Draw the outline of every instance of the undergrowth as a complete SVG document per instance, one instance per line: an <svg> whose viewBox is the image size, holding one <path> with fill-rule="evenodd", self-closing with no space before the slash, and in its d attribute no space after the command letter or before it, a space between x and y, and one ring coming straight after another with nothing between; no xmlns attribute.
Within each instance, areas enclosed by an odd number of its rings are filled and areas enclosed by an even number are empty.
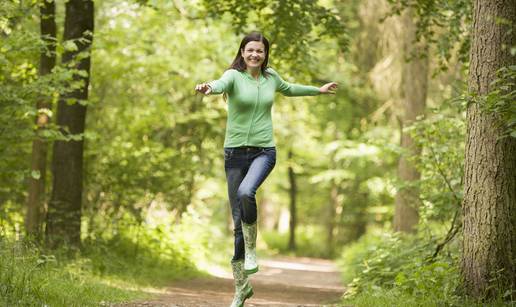
<svg viewBox="0 0 516 307"><path fill-rule="evenodd" d="M165 285L172 280L202 275L196 268L190 248L171 240L158 228L126 228L110 238L97 237L83 240L80 250L65 249L47 250L26 240L9 237L0 237L0 306L90 306L109 305L113 303L132 301L149 297L148 288L158 288ZM138 237L134 234L138 230Z"/></svg>
<svg viewBox="0 0 516 307"><path fill-rule="evenodd" d="M379 233L369 232L356 242L346 247L338 261L342 274L343 282L348 286L342 300L343 306L492 306L514 306L516 302L512 301L502 295L487 303L469 298L462 294L459 267L459 238L453 241L433 259L432 256L439 241L439 237L432 237L427 234L410 235L380 231Z"/></svg>

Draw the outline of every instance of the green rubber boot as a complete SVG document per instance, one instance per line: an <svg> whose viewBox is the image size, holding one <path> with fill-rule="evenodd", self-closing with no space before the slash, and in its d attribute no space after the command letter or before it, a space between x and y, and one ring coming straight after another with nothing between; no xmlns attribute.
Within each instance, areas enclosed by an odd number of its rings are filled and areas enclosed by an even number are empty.
<svg viewBox="0 0 516 307"><path fill-rule="evenodd" d="M245 253L245 258L244 269L246 274L249 275L258 272L258 267L256 253L257 224L256 222L252 224L247 224L242 221L242 230L244 239Z"/></svg>
<svg viewBox="0 0 516 307"><path fill-rule="evenodd" d="M232 302L231 307L243 307L245 300L249 298L254 294L253 290L245 273L244 268L244 260L231 261L231 263L235 285L235 293L234 298Z"/></svg>

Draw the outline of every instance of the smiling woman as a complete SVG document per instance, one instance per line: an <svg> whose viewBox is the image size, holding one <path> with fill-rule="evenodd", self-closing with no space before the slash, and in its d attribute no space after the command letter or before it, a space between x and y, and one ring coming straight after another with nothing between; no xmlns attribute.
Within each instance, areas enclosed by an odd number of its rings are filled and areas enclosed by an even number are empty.
<svg viewBox="0 0 516 307"><path fill-rule="evenodd" d="M263 43L255 41L252 41L247 44L245 49L242 55L247 66L248 67L261 67L261 65L264 59L265 53L264 51L265 47Z"/></svg>
<svg viewBox="0 0 516 307"><path fill-rule="evenodd" d="M239 71L243 71L248 70L252 74L254 78L258 77L260 72L265 76L265 69L267 68L269 56L269 41L261 34L257 32L253 32L243 38L234 60L230 67Z"/></svg>
<svg viewBox="0 0 516 307"><path fill-rule="evenodd" d="M229 198L234 225L234 255L231 262L235 281L235 295L231 307L243 306L244 301L254 294L247 276L258 271L256 256L257 215L256 192L275 166L276 160L276 149L274 140L271 113L275 92L279 92L286 96L312 96L320 94L333 94L338 85L334 81L319 87L295 84L284 81L272 68L268 67L269 51L269 42L261 33L252 32L242 40L233 63L220 79L195 86L195 90L206 95L224 93L228 98L228 115L224 145L224 159Z"/></svg>

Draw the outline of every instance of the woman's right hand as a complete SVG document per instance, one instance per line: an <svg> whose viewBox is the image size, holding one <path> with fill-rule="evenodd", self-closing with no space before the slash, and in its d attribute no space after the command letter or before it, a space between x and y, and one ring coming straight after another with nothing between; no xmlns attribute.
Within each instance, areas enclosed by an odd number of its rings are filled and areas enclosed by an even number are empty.
<svg viewBox="0 0 516 307"><path fill-rule="evenodd" d="M205 95L206 95L210 94L212 90L210 86L206 83L201 83L203 84L197 84L195 88L196 91L201 93Z"/></svg>

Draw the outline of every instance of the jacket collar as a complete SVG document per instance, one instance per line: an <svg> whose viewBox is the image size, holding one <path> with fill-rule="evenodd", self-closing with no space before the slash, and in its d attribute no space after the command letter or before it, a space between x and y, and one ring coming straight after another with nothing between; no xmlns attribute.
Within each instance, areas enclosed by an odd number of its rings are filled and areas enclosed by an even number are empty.
<svg viewBox="0 0 516 307"><path fill-rule="evenodd" d="M244 70L243 73L244 76L248 79L254 82L257 82L257 78L256 80L247 70ZM259 74L258 80L259 84L264 83L262 82L266 79L265 78L260 70L260 76Z"/></svg>

